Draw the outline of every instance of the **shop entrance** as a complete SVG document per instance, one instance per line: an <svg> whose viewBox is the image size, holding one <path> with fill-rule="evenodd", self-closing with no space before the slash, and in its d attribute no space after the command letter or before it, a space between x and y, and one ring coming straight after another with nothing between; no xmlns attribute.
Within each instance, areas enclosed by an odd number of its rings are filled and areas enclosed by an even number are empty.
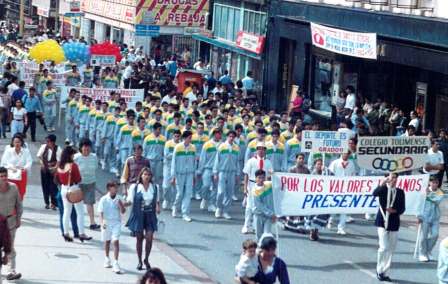
<svg viewBox="0 0 448 284"><path fill-rule="evenodd" d="M290 98L291 90L293 84L292 80L292 76L294 72L294 57L296 46L296 42L285 38L281 38L280 43L281 51L279 55L279 69L277 73L278 78L278 82L282 82L278 86L278 92L282 98L286 98L286 100L282 99L282 100L277 101L277 108L280 107L279 103L285 103L286 101L286 106L288 106L290 102ZM282 107L284 110L285 106Z"/></svg>

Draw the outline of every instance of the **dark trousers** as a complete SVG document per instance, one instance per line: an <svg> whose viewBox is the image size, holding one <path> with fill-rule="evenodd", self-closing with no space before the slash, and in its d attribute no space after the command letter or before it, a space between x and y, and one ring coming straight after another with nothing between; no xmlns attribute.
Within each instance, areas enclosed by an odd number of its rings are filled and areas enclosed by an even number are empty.
<svg viewBox="0 0 448 284"><path fill-rule="evenodd" d="M63 235L64 234L63 221L63 214L64 208L61 193L59 189L56 196L57 205L60 214L59 217L61 234ZM74 237L79 237L79 230L77 224L77 214L75 208L73 208L70 218L73 231Z"/></svg>
<svg viewBox="0 0 448 284"><path fill-rule="evenodd" d="M28 112L27 114L28 124L25 126L24 131L25 136L26 134L28 129L30 128L31 134L31 140L33 141L37 140L35 139L36 129L36 116L37 118L36 112Z"/></svg>
<svg viewBox="0 0 448 284"><path fill-rule="evenodd" d="M41 170L41 181L44 200L45 204L48 205L50 204L50 200L52 205L57 206L56 195L58 190L57 186L54 182L54 176L50 172Z"/></svg>
<svg viewBox="0 0 448 284"><path fill-rule="evenodd" d="M124 87L125 89L129 89L130 83L130 79L124 79L123 81Z"/></svg>

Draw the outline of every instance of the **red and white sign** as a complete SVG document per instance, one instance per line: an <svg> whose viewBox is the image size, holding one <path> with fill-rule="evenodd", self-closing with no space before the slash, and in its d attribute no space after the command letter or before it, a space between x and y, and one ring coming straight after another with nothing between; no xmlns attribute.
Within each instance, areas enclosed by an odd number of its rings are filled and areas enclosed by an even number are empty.
<svg viewBox="0 0 448 284"><path fill-rule="evenodd" d="M70 2L70 11L73 12L80 12L81 10L81 5L80 1L74 1Z"/></svg>
<svg viewBox="0 0 448 284"><path fill-rule="evenodd" d="M44 17L47 17L48 19L49 15L49 10L44 8L38 7L37 8L37 15Z"/></svg>
<svg viewBox="0 0 448 284"><path fill-rule="evenodd" d="M257 54L261 54L262 53L265 41L265 37L249 33L243 31L239 31L237 35L236 44L239 47L246 50L253 52Z"/></svg>
<svg viewBox="0 0 448 284"><path fill-rule="evenodd" d="M333 52L350 56L371 59L377 59L377 41L375 33L364 33L352 32L328 27L312 23L311 24L311 32L313 45Z"/></svg>

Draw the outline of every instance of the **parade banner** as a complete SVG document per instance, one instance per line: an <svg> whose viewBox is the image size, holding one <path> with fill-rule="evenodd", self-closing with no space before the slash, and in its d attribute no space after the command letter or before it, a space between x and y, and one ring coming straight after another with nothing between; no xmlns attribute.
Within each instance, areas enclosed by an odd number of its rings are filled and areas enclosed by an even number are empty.
<svg viewBox="0 0 448 284"><path fill-rule="evenodd" d="M371 59L377 59L377 39L375 33L360 33L347 31L328 27L312 23L311 24L311 32L313 45L333 52L350 56Z"/></svg>
<svg viewBox="0 0 448 284"><path fill-rule="evenodd" d="M322 153L341 154L348 151L348 142L349 138L347 134L342 132L332 131L307 131L302 131L302 142L304 146L303 151L304 152Z"/></svg>
<svg viewBox="0 0 448 284"><path fill-rule="evenodd" d="M376 213L378 210L378 200L372 194L376 187L382 183L385 177L379 176L368 176L344 177L282 173L275 173L272 178L273 186L273 195L275 212L277 216L300 216L326 214L353 214ZM420 212L424 203L429 180L429 175L404 175L398 177L397 188L403 189L405 193L406 205L405 215L415 215Z"/></svg>
<svg viewBox="0 0 448 284"><path fill-rule="evenodd" d="M26 67L24 67L20 72L20 80L24 81L27 87L32 86L33 86L35 77L38 73L38 69L33 69ZM63 73L49 73L52 79L53 85L56 87L61 87L65 85L66 79L66 74L70 71L67 71Z"/></svg>
<svg viewBox="0 0 448 284"><path fill-rule="evenodd" d="M107 66L111 67L115 65L116 61L116 59L115 55L102 55L92 54L91 57L90 62L92 66Z"/></svg>
<svg viewBox="0 0 448 284"><path fill-rule="evenodd" d="M69 91L74 88L79 91L81 96L86 95L94 100L108 101L110 98L110 94L112 91L121 95L121 98L124 98L129 108L135 108L136 101L143 101L144 89L113 89L95 88L73 87L69 87L65 86L61 88L61 92L60 107L65 109L65 103L68 97Z"/></svg>
<svg viewBox="0 0 448 284"><path fill-rule="evenodd" d="M430 139L425 136L416 136L406 137L402 136L398 137L389 136L367 137L360 136L357 145L357 159L358 165L362 168L369 170L381 172L399 172L422 168L425 164L428 149L430 148Z"/></svg>

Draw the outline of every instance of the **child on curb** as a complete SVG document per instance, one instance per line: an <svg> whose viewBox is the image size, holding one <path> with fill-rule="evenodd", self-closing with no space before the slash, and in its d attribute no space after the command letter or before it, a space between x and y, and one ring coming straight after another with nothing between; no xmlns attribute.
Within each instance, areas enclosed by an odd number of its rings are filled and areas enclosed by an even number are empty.
<svg viewBox="0 0 448 284"><path fill-rule="evenodd" d="M112 268L113 272L120 274L122 273L121 269L118 263L119 249L119 239L121 231L121 214L125 213L125 209L120 196L118 196L118 187L117 183L113 181L109 181L106 186L108 193L101 198L98 205L98 211L100 215L102 238L104 242L105 254L106 255L104 265L105 268ZM114 261L112 265L109 256L111 242L113 243L114 249Z"/></svg>
<svg viewBox="0 0 448 284"><path fill-rule="evenodd" d="M242 245L243 247L243 251L240 257L239 263L235 266L236 274L236 280L243 284L255 284L257 283L253 280L258 270L258 258L256 253L257 245L255 241L249 239L244 241Z"/></svg>

